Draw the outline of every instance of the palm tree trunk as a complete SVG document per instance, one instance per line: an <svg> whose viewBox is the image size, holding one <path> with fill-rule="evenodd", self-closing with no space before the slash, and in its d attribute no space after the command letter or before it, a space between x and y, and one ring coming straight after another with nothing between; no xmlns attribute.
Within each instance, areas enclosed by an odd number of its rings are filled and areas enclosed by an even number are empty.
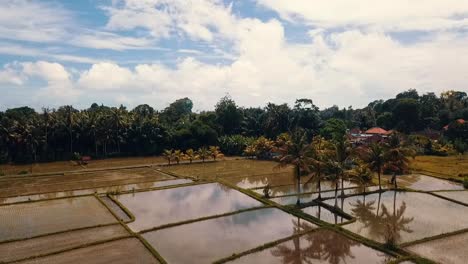
<svg viewBox="0 0 468 264"><path fill-rule="evenodd" d="M378 174L379 187L379 191L383 190L382 189L381 184L381 170L379 167Z"/></svg>
<svg viewBox="0 0 468 264"><path fill-rule="evenodd" d="M344 181L343 174L341 174L341 196L344 196Z"/></svg>
<svg viewBox="0 0 468 264"><path fill-rule="evenodd" d="M381 199L381 192L379 192L378 201L377 212L377 216L379 216L380 205Z"/></svg>
<svg viewBox="0 0 468 264"><path fill-rule="evenodd" d="M339 206L337 204L338 189L338 184L339 184L338 180L336 180L335 185L335 207Z"/></svg>
<svg viewBox="0 0 468 264"><path fill-rule="evenodd" d="M296 205L300 205L300 176L301 178L300 171L300 167L298 166L296 166L296 170L297 184L297 200Z"/></svg>
<svg viewBox="0 0 468 264"><path fill-rule="evenodd" d="M318 176L318 198L320 201L321 197L321 175L319 171Z"/></svg>

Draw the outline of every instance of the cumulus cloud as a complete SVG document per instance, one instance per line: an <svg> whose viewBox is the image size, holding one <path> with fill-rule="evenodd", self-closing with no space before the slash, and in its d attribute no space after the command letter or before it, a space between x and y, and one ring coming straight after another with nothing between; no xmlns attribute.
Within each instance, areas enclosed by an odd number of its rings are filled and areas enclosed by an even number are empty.
<svg viewBox="0 0 468 264"><path fill-rule="evenodd" d="M290 21L301 22L305 22L317 27L326 28L349 27L362 27L376 30L395 31L422 30L433 30L462 29L468 27L468 1L450 0L441 1L437 0L417 0L409 1L405 0L383 1L364 0L352 1L335 0L321 1L299 0L292 1L274 0L256 0L257 3L275 11L283 18Z"/></svg>
<svg viewBox="0 0 468 264"><path fill-rule="evenodd" d="M232 14L230 5L225 5L222 0L149 0L145 1L133 0L118 0L111 6L103 8L109 13L109 20L106 27L111 30L132 30L142 28L150 32L153 37L160 38L166 38L172 35L183 34L188 37L195 40L212 41L217 37L228 37L233 27L235 18Z"/></svg>

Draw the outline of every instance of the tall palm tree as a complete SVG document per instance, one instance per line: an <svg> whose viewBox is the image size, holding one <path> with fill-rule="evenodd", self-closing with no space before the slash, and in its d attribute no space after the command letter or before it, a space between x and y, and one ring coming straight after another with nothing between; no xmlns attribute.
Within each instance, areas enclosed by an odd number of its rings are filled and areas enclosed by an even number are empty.
<svg viewBox="0 0 468 264"><path fill-rule="evenodd" d="M378 143L374 143L370 145L370 146L362 148L359 150L359 154L361 159L368 164L368 166L372 171L377 173L378 175L379 186L379 190L382 190L381 180L381 176L382 172L385 162L385 150L383 146Z"/></svg>
<svg viewBox="0 0 468 264"><path fill-rule="evenodd" d="M393 173L391 181L394 185L395 189L397 188L397 182L396 175L401 174L407 171L409 166L410 161L407 157L411 155L412 150L408 148L403 147L400 142L400 139L398 135L394 134L391 137L387 145L388 148L385 154L385 161L384 168L389 171Z"/></svg>
<svg viewBox="0 0 468 264"><path fill-rule="evenodd" d="M305 184L313 181L317 183L318 195L317 199L320 200L321 198L321 181L325 172L327 168L327 164L329 155L329 150L328 148L329 142L320 136L316 136L312 141L311 150L312 148L312 153L310 161L309 168L312 174L312 176Z"/></svg>
<svg viewBox="0 0 468 264"><path fill-rule="evenodd" d="M300 181L303 174L310 174L310 164L312 163L313 151L312 145L308 142L306 134L304 131L296 130L292 135L290 140L277 149L280 154L279 159L279 167L294 166L294 172L296 177L297 183L297 190L298 192L296 205L300 205L300 192L301 186Z"/></svg>

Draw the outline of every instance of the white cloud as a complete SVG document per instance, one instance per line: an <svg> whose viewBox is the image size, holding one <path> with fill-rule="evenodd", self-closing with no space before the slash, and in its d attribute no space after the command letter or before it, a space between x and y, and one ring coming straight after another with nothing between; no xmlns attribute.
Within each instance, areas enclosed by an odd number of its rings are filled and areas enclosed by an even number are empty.
<svg viewBox="0 0 468 264"><path fill-rule="evenodd" d="M304 0L285 1L281 0L255 0L259 4L275 11L283 18L292 21L300 22L304 21L317 27L329 28L340 27L349 27L349 26L370 28L380 30L396 31L417 30L443 30L468 27L468 1L452 0L447 0L443 1L437 0L402 0L386 1L364 0L351 1L341 0L316 1Z"/></svg>
<svg viewBox="0 0 468 264"><path fill-rule="evenodd" d="M235 19L231 11L231 6L227 6L220 0L148 0L144 1L136 0L117 0L112 6L103 8L108 12L110 17L106 27L111 30L123 30L146 29L153 37L160 38L167 38L174 34L178 35L182 34L194 40L212 41L217 37L227 37L233 29Z"/></svg>

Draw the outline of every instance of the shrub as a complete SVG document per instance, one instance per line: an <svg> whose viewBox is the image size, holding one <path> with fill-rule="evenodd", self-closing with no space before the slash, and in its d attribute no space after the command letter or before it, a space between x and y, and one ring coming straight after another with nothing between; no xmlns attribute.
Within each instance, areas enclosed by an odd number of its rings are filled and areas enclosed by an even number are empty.
<svg viewBox="0 0 468 264"><path fill-rule="evenodd" d="M0 176L5 176L5 173L1 171L0 172Z"/></svg>
<svg viewBox="0 0 468 264"><path fill-rule="evenodd" d="M465 189L468 189L468 176L465 176L464 178L463 185Z"/></svg>
<svg viewBox="0 0 468 264"><path fill-rule="evenodd" d="M228 155L242 155L243 152L246 147L252 144L252 143L255 139L251 137L247 137L240 135L233 135L229 136L224 136L219 138L219 142L220 150L224 153Z"/></svg>
<svg viewBox="0 0 468 264"><path fill-rule="evenodd" d="M23 170L23 171L18 172L18 175L23 175L28 174L28 171Z"/></svg>

